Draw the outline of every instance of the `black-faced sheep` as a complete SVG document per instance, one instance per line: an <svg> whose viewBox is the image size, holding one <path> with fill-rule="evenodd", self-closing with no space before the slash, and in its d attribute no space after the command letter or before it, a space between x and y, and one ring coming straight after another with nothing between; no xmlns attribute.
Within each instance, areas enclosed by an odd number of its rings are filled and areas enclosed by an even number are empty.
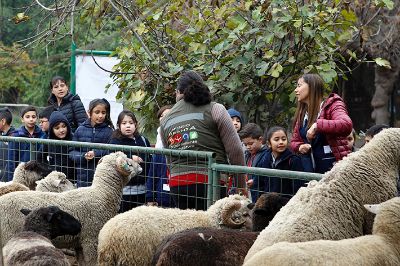
<svg viewBox="0 0 400 266"><path fill-rule="evenodd" d="M50 240L58 236L67 235L76 235L80 233L81 229L81 225L79 221L71 215L55 206L39 208L32 211L25 209L20 210L26 216L24 225L22 231L18 233L6 243L3 249L3 255L5 266L18 265L57 265L64 266L69 265L68 261L62 252L54 247Z"/></svg>
<svg viewBox="0 0 400 266"><path fill-rule="evenodd" d="M22 227L23 217L17 210L23 208L36 208L51 205L57 206L73 215L80 220L82 227L82 231L80 235L73 237L59 237L53 240L56 247L61 248L74 248L80 265L96 265L97 251L97 239L99 231L108 220L116 215L119 208L122 195L122 189L132 177L142 170L137 163L130 159L122 152L117 152L104 156L100 161L96 169L93 181L92 186L72 190L60 193L30 191L14 192L0 197L0 208L2 212L0 219L1 236L3 241L8 241Z"/></svg>
<svg viewBox="0 0 400 266"><path fill-rule="evenodd" d="M218 200L206 211L187 210L175 209L167 209L150 206L141 206L120 214L108 221L101 230L99 234L98 257L98 265L150 265L152 258L157 247L167 235L187 229L197 227L232 228L241 228L247 220L249 210L248 205L252 202L243 196L235 195L231 196Z"/></svg>
<svg viewBox="0 0 400 266"><path fill-rule="evenodd" d="M227 265L231 266L238 265L242 265L247 252L255 240L259 232L249 232L226 229L204 228L195 228L176 233L167 237L157 249L153 258L152 265L162 266L185 265L189 260L191 266L216 265ZM254 208L250 211L251 223L253 231L260 231L264 229L280 209L283 206L288 202L288 198L283 197L276 193L267 193L260 196L255 204Z"/></svg>
<svg viewBox="0 0 400 266"><path fill-rule="evenodd" d="M397 197L378 205L367 205L366 208L377 214L375 220L373 227L373 235L362 236L357 238L334 241L330 240L319 240L307 242L290 243L288 242L280 242L259 251L246 262L244 266L283 265L299 266L306 265L313 266L328 265L400 265L400 198Z"/></svg>
<svg viewBox="0 0 400 266"><path fill-rule="evenodd" d="M319 182L313 182L308 187L302 188L296 194L277 214L267 227L260 234L245 258L245 262L262 249L275 243L284 241L293 242L302 242L321 239L338 240L360 236L371 231L369 224L365 221L373 220L373 216L368 214L363 206L365 204L383 202L395 196L397 192L396 186L398 177L400 160L400 129L394 128L385 130L373 138L369 144L335 164L331 171L327 172Z"/></svg>

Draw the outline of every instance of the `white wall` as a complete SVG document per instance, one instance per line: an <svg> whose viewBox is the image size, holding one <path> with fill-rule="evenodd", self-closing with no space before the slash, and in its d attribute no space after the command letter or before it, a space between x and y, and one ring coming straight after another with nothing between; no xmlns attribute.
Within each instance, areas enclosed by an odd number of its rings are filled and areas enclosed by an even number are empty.
<svg viewBox="0 0 400 266"><path fill-rule="evenodd" d="M118 115L123 109L122 103L116 101L116 96L119 88L114 84L109 72L104 71L96 65L91 55L76 55L76 92L80 97L84 105L86 110L88 110L89 102L94 99L99 98L105 98L110 102L111 108L111 117L115 127L116 125ZM107 70L112 70L112 67L120 61L116 57L94 56L97 63L103 68ZM112 84L107 90L106 87L107 84Z"/></svg>

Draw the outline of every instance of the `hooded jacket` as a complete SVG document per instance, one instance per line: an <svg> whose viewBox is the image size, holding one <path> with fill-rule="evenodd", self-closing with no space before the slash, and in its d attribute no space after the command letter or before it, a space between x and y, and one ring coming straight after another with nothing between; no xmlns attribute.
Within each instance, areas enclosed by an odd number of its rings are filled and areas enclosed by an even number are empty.
<svg viewBox="0 0 400 266"><path fill-rule="evenodd" d="M56 95L52 94L48 100L48 103L53 106L55 110L60 111L65 115L74 133L78 126L84 122L88 118L85 109L81 100L78 95L74 95L69 92L62 100L60 106L58 106Z"/></svg>

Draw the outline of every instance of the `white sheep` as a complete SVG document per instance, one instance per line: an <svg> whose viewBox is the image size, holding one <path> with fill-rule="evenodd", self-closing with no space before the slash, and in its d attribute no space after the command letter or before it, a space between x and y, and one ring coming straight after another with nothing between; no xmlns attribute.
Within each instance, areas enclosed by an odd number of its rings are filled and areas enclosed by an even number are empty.
<svg viewBox="0 0 400 266"><path fill-rule="evenodd" d="M307 242L290 243L288 242L281 242L265 248L258 252L243 265L248 266L275 265L284 265L299 266L306 265L310 266L331 265L400 265L400 198L396 197L381 204L375 205L366 205L365 207L376 214L375 221L373 227L373 235L362 236L357 238L334 241L330 240L319 240Z"/></svg>
<svg viewBox="0 0 400 266"><path fill-rule="evenodd" d="M36 186L36 181L40 180L46 176L52 171L47 164L44 164L34 160L33 161L19 163L14 172L13 176L13 180L8 182L0 182L0 187L8 185L12 183L19 183L26 186L31 190L35 190Z"/></svg>
<svg viewBox="0 0 400 266"><path fill-rule="evenodd" d="M96 169L93 180L92 186L81 188L59 193L32 191L13 192L0 197L0 208L2 212L0 219L1 237L2 241L8 241L22 226L23 220L17 210L24 208L36 208L51 205L57 206L73 215L81 221L82 225L82 230L81 234L75 237L66 237L56 238L53 242L57 248L74 248L80 265L95 265L97 256L97 239L98 233L105 223L111 218L116 215L119 208L122 195L122 190L132 176L136 174L142 170L138 164L121 152L117 152L104 156L100 161Z"/></svg>
<svg viewBox="0 0 400 266"><path fill-rule="evenodd" d="M152 258L157 247L166 236L186 229L197 227L230 228L241 228L247 220L249 209L250 200L242 196L236 195L231 196L218 200L206 211L187 210L175 209L168 209L151 206L141 206L120 214L108 221L101 230L99 234L98 257L98 265L150 265Z"/></svg>
<svg viewBox="0 0 400 266"><path fill-rule="evenodd" d="M37 191L48 192L62 192L71 190L76 188L72 182L68 180L65 174L61 172L53 171L48 175L44 178L36 182L37 185L35 190Z"/></svg>
<svg viewBox="0 0 400 266"><path fill-rule="evenodd" d="M20 265L34 265L38 266L43 265L66 266L70 264L62 251L55 248L50 239L63 235L76 235L80 233L81 229L81 225L79 221L71 215L55 206L51 206L31 210L21 208L21 212L26 216L23 229L7 242L3 249L3 255L5 266Z"/></svg>
<svg viewBox="0 0 400 266"><path fill-rule="evenodd" d="M397 192L396 186L398 177L400 160L400 129L394 128L385 130L373 138L369 144L335 164L331 171L327 172L319 182L300 189L294 197L280 210L269 224L260 234L246 256L245 262L262 249L275 243L284 241L293 242L302 242L323 239L337 240L357 237L371 231L373 218L372 214L368 214L363 206L365 204L383 202L395 196Z"/></svg>

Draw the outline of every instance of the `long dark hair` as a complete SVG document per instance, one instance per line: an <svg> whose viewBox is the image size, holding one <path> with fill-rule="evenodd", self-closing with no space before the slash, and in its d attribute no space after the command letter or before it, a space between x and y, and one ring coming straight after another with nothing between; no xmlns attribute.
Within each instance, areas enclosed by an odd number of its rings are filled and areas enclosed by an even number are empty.
<svg viewBox="0 0 400 266"><path fill-rule="evenodd" d="M99 105L104 105L106 109L106 114L105 121L104 121L107 125L113 129L114 129L114 126L111 119L110 112L110 103L104 98L100 99L100 98L92 100L89 104L89 113L91 117L92 113L92 112L95 107Z"/></svg>
<svg viewBox="0 0 400 266"><path fill-rule="evenodd" d="M112 138L120 139L125 137L122 133L120 128L122 121L123 120L125 116L127 116L131 118L135 124L135 130L133 134L135 138L136 137L140 135L138 131L138 121L136 117L132 111L128 110L124 110L118 115L117 122L117 128L112 134Z"/></svg>
<svg viewBox="0 0 400 266"><path fill-rule="evenodd" d="M309 99L308 104L298 102L294 120L293 127L295 126L296 122L299 122L299 126L301 127L303 123L304 116L306 111L308 112L308 119L307 128L310 128L312 124L316 121L320 109L320 105L323 99L324 82L321 77L317 74L305 74L301 77L304 81L309 87L309 96L308 94Z"/></svg>
<svg viewBox="0 0 400 266"><path fill-rule="evenodd" d="M202 78L197 72L193 71L185 71L180 77L178 81L177 88L179 92L184 94L183 100L187 102L192 104L196 106L200 106L205 105L210 103L212 98L210 91L206 84L204 82Z"/></svg>

